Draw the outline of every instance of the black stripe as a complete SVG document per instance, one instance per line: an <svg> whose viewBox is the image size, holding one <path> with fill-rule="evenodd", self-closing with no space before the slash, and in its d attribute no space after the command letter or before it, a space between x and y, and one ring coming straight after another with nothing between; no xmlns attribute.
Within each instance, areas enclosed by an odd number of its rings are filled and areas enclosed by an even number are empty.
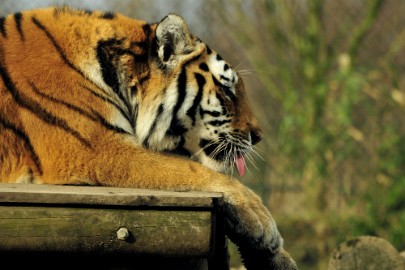
<svg viewBox="0 0 405 270"><path fill-rule="evenodd" d="M93 13L93 11L88 9L84 9L83 12L84 10L84 14L88 15L92 15Z"/></svg>
<svg viewBox="0 0 405 270"><path fill-rule="evenodd" d="M204 76L198 73L195 73L195 77L197 81L198 87L198 91L196 97L194 98L192 106L189 108L186 114L192 119L192 123L193 127L195 125L197 109L201 102L203 93L203 88L206 82Z"/></svg>
<svg viewBox="0 0 405 270"><path fill-rule="evenodd" d="M79 73L84 77L85 77L80 70L73 65L67 58L66 55L62 49L57 43L55 39L47 29L34 17L33 16L32 20L35 25L44 32L58 52L61 57L68 66L74 70Z"/></svg>
<svg viewBox="0 0 405 270"><path fill-rule="evenodd" d="M19 33L20 37L21 40L24 41L24 35L22 29L22 21L23 17L22 13L18 12L14 14L15 24L16 22L16 27Z"/></svg>
<svg viewBox="0 0 405 270"><path fill-rule="evenodd" d="M129 134L128 132L124 130L117 126L111 124L97 112L92 109L90 110L94 113L92 114L91 114L80 108L74 105L62 100L57 99L53 97L43 93L38 89L34 83L30 82L29 83L30 85L36 94L40 95L42 97L47 99L52 102L62 105L69 109L74 111L85 117L86 117L95 122L97 122L101 124L106 128L110 130L112 130L116 132Z"/></svg>
<svg viewBox="0 0 405 270"><path fill-rule="evenodd" d="M220 75L220 79L227 81L230 81L230 79L222 75Z"/></svg>
<svg viewBox="0 0 405 270"><path fill-rule="evenodd" d="M229 123L232 121L228 119L226 120L213 120L206 123L216 127L221 126L227 123Z"/></svg>
<svg viewBox="0 0 405 270"><path fill-rule="evenodd" d="M216 79L214 75L212 75L212 79L213 79L215 85L222 89L222 90L226 96L227 96L234 102L236 101L236 97L235 94L233 94L229 87L222 84Z"/></svg>
<svg viewBox="0 0 405 270"><path fill-rule="evenodd" d="M221 112L215 111L211 111L205 110L200 107L200 108L199 112L202 117L205 113L206 114L210 115L214 117L219 117L221 114Z"/></svg>
<svg viewBox="0 0 405 270"><path fill-rule="evenodd" d="M221 87L223 86L216 78L212 73L212 78L214 83L216 86Z"/></svg>
<svg viewBox="0 0 405 270"><path fill-rule="evenodd" d="M177 101L173 109L172 114L172 118L170 126L167 132L168 135L181 135L187 131L187 130L180 122L177 115L179 110L185 99L186 93L186 88L187 78L186 69L184 65L183 67L177 81L177 95L178 93Z"/></svg>
<svg viewBox="0 0 405 270"><path fill-rule="evenodd" d="M236 102L236 97L234 93L230 90L230 87L224 86L222 86L222 89L229 98L234 102Z"/></svg>
<svg viewBox="0 0 405 270"><path fill-rule="evenodd" d="M221 96L217 91L216 93L216 97L217 99L220 103L222 108L225 108L225 101L223 97L222 98L222 94Z"/></svg>
<svg viewBox="0 0 405 270"><path fill-rule="evenodd" d="M69 61L66 55L62 49L58 44L55 39L50 32L46 29L44 25L43 25L34 17L33 16L32 20L35 25L41 30L44 32L51 42L65 63L67 65L72 69L75 71L88 81L89 81L83 73Z"/></svg>
<svg viewBox="0 0 405 270"><path fill-rule="evenodd" d="M0 125L7 129L11 130L14 134L16 134L19 138L23 140L25 144L27 149L30 153L31 157L35 164L40 175L42 175L43 171L39 156L37 154L27 134L23 131L10 123L6 120L1 118L1 115L0 117Z"/></svg>
<svg viewBox="0 0 405 270"><path fill-rule="evenodd" d="M150 37L149 36L151 32L151 28L150 24L144 24L142 27L142 28L144 32L146 37ZM147 39L148 41L148 38Z"/></svg>
<svg viewBox="0 0 405 270"><path fill-rule="evenodd" d="M30 167L28 170L29 177L28 179L28 183L33 183L35 180L35 178L33 174L33 171ZM42 174L42 173L43 172L39 173Z"/></svg>
<svg viewBox="0 0 405 270"><path fill-rule="evenodd" d="M150 44L150 54L151 58L157 59L159 66L159 68L164 69L164 66L163 68L161 60L158 56L158 43L155 37Z"/></svg>
<svg viewBox="0 0 405 270"><path fill-rule="evenodd" d="M4 17L0 17L0 31L3 37L7 38L7 32L5 26L6 18Z"/></svg>
<svg viewBox="0 0 405 270"><path fill-rule="evenodd" d="M62 105L82 115L92 119L93 120L95 120L94 116L90 115L89 113L78 107L66 102L62 100L59 100L47 94L41 92L35 84L29 81L30 82L28 82L35 93L43 98L47 99L52 102Z"/></svg>
<svg viewBox="0 0 405 270"><path fill-rule="evenodd" d="M100 17L103 19L111 20L115 18L116 16L116 14L111 12L106 12Z"/></svg>
<svg viewBox="0 0 405 270"><path fill-rule="evenodd" d="M132 123L132 121L134 121L123 108L113 101L110 97L103 95L99 94L89 87L86 86L82 84L79 85L84 88L88 91L93 95L98 98L112 105L118 110L119 110L121 114L125 117L128 122Z"/></svg>
<svg viewBox="0 0 405 270"><path fill-rule="evenodd" d="M165 152L173 154L181 155L182 156L191 157L191 153L184 147L185 141L184 137L182 135L178 144L175 149L166 151Z"/></svg>
<svg viewBox="0 0 405 270"><path fill-rule="evenodd" d="M144 147L149 148L150 144L149 142L150 138L155 131L158 120L159 121L162 114L164 110L163 105L164 104L160 104L158 108L156 117L155 117L150 129L147 136L146 137L142 143Z"/></svg>
<svg viewBox="0 0 405 270"><path fill-rule="evenodd" d="M130 87L131 96L133 97L137 95L138 91L138 89L136 85Z"/></svg>
<svg viewBox="0 0 405 270"><path fill-rule="evenodd" d="M151 46L150 45L149 37L151 33L151 26L148 24L144 24L142 27L144 34L145 32L145 37L146 37L144 41L130 43L133 44L134 44L141 49L142 49L143 57L141 58L139 58L139 54L137 60L139 60L147 62L150 49Z"/></svg>
<svg viewBox="0 0 405 270"><path fill-rule="evenodd" d="M139 83L142 85L143 84L150 79L150 72L148 72L145 77L140 78Z"/></svg>
<svg viewBox="0 0 405 270"><path fill-rule="evenodd" d="M77 139L86 147L91 147L90 142L83 138L80 133L70 127L66 122L66 121L53 115L40 106L42 105L32 100L18 92L18 91L8 74L6 70L0 65L0 76L3 80L6 87L12 95L15 101L21 106L29 110L39 118L48 124L53 125L62 129L74 136Z"/></svg>
<svg viewBox="0 0 405 270"><path fill-rule="evenodd" d="M111 39L106 41L99 41L96 50L98 62L99 62L104 82L115 92L124 104L130 109L130 106L120 90L120 86L117 72L116 68L113 64L112 58L116 56L116 49L112 51L112 46L116 46L121 44L121 41L115 39Z"/></svg>
<svg viewBox="0 0 405 270"><path fill-rule="evenodd" d="M207 72L209 71L209 68L207 64L205 63L201 63L199 66L200 69Z"/></svg>
<svg viewBox="0 0 405 270"><path fill-rule="evenodd" d="M110 123L102 116L96 111L92 109L91 108L92 113L96 116L95 120L102 124L103 126L109 130L110 130L114 131L118 133L127 134L132 135L129 132L117 126Z"/></svg>

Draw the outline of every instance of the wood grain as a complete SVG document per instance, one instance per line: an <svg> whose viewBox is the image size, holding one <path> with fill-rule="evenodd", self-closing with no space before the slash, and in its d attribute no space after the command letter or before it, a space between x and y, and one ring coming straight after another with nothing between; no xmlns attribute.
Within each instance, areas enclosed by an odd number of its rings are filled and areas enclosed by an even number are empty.
<svg viewBox="0 0 405 270"><path fill-rule="evenodd" d="M175 211L108 209L86 208L78 208L31 206L0 206L0 251L49 251L81 253L112 254L119 253L146 254L160 256L176 256L180 257L195 256L207 257L211 247L211 229L212 213L208 211ZM129 237L124 240L119 240L116 231L122 227L126 228L129 232Z"/></svg>
<svg viewBox="0 0 405 270"><path fill-rule="evenodd" d="M24 203L63 204L80 204L120 206L131 206L186 207L190 208L197 207L206 207L213 208L215 203L219 202L218 199L222 198L222 193L194 192L176 192L144 189L122 188L94 186L71 186L49 185L21 184L0 184L0 202L5 203Z"/></svg>
<svg viewBox="0 0 405 270"><path fill-rule="evenodd" d="M185 258L190 257L208 257L214 250L217 207L222 203L222 193L190 192L174 192L138 189L82 186L64 186L21 184L0 184L0 251L5 252L54 252L86 254L127 254ZM117 236L117 232L121 228L128 229L129 235L125 240L120 240Z"/></svg>

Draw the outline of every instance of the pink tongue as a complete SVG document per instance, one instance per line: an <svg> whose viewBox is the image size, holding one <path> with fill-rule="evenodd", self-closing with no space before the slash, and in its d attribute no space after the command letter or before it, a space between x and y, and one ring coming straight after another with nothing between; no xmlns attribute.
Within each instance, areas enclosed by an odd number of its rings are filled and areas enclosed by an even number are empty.
<svg viewBox="0 0 405 270"><path fill-rule="evenodd" d="M235 160L236 166L241 177L242 176L243 176L245 172L245 161L242 155L239 155Z"/></svg>

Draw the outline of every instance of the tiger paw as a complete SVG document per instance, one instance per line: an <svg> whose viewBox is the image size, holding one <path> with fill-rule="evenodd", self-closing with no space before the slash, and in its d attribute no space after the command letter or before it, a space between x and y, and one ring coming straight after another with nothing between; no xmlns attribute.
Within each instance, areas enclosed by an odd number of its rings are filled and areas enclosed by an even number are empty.
<svg viewBox="0 0 405 270"><path fill-rule="evenodd" d="M226 202L224 206L224 214L226 222L226 226L227 234L231 241L235 243L239 248L244 264L248 270L261 269L293 270L299 268L289 254L282 248L283 244L283 240L278 230L275 222L267 208L262 203L259 197L250 190L245 188L236 193L231 194L226 198Z"/></svg>

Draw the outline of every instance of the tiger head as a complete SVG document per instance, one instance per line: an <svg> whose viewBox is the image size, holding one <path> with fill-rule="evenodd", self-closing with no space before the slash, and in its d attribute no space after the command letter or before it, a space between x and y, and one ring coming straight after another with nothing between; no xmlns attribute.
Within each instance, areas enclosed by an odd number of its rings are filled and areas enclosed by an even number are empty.
<svg viewBox="0 0 405 270"><path fill-rule="evenodd" d="M151 27L153 47L150 53L148 62L150 69L155 71L149 73L148 79L140 84L138 107L136 125L136 135L143 146L154 150L170 152L186 156L216 171L229 173L236 167L241 176L245 172L245 158L251 159L250 154L255 152L252 147L262 139L262 132L248 102L242 79L232 66L222 59L220 55L200 40L190 34L187 25L180 16L170 14L159 23Z"/></svg>

